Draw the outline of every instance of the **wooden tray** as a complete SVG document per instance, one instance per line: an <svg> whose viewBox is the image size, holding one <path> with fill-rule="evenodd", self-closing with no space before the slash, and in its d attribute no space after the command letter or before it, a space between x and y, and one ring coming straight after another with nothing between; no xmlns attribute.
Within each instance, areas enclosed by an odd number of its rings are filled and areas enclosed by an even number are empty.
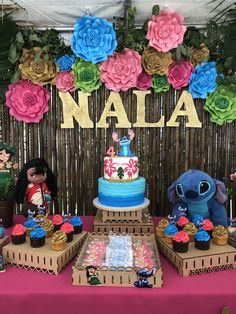
<svg viewBox="0 0 236 314"><path fill-rule="evenodd" d="M4 238L0 238L0 254L2 254L2 249L8 242L8 237L6 236L2 237Z"/></svg>

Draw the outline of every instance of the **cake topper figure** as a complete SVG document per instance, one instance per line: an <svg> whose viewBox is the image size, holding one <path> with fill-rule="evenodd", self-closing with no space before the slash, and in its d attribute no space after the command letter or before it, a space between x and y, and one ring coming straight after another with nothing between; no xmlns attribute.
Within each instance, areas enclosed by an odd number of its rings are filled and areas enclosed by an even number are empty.
<svg viewBox="0 0 236 314"><path fill-rule="evenodd" d="M4 260L2 255L0 255L0 273L3 272L5 272L5 265Z"/></svg>
<svg viewBox="0 0 236 314"><path fill-rule="evenodd" d="M128 133L127 136L123 136L121 139L119 138L117 133L115 132L112 133L112 137L114 141L119 143L120 145L120 149L118 155L118 156L125 157L130 157L134 156L134 153L131 151L130 146L131 142L133 139L135 135L135 134L132 129L128 129Z"/></svg>
<svg viewBox="0 0 236 314"><path fill-rule="evenodd" d="M138 280L134 282L134 286L140 288L152 288L153 284L149 284L147 277L148 278L152 276L153 276L156 270L154 267L151 271L147 271L149 270L144 268L139 270L138 270L136 274L137 274Z"/></svg>

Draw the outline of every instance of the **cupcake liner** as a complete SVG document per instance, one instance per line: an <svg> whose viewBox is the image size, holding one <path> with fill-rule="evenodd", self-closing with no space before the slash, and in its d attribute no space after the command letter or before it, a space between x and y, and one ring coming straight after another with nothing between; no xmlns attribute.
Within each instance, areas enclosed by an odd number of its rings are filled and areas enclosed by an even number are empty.
<svg viewBox="0 0 236 314"><path fill-rule="evenodd" d="M73 239L73 234L75 233L71 232L70 233L66 233L67 237L67 242L71 242Z"/></svg>
<svg viewBox="0 0 236 314"><path fill-rule="evenodd" d="M224 238L221 238L217 237L219 238L213 237L213 242L214 244L223 246L227 244L228 242L228 237Z"/></svg>
<svg viewBox="0 0 236 314"><path fill-rule="evenodd" d="M167 243L172 244L173 240L173 236L165 235L164 237L164 241Z"/></svg>
<svg viewBox="0 0 236 314"><path fill-rule="evenodd" d="M162 230L156 229L156 233L157 237L162 238L164 238L165 237L164 232L164 230Z"/></svg>
<svg viewBox="0 0 236 314"><path fill-rule="evenodd" d="M32 233L33 228L26 228L26 236L30 236L31 231Z"/></svg>
<svg viewBox="0 0 236 314"><path fill-rule="evenodd" d="M24 234L20 235L11 235L12 243L16 245L23 244L25 242L26 238L26 231Z"/></svg>
<svg viewBox="0 0 236 314"><path fill-rule="evenodd" d="M83 224L79 226L73 226L74 228L74 234L80 234L82 232L83 228Z"/></svg>
<svg viewBox="0 0 236 314"><path fill-rule="evenodd" d="M174 240L173 241L173 251L181 253L186 253L188 250L188 246L189 242L178 242Z"/></svg>
<svg viewBox="0 0 236 314"><path fill-rule="evenodd" d="M61 251L65 249L67 245L66 242L64 243L51 243L51 249L57 251Z"/></svg>
<svg viewBox="0 0 236 314"><path fill-rule="evenodd" d="M195 239L195 247L200 250L208 250L210 247L210 239L207 241L196 241Z"/></svg>
<svg viewBox="0 0 236 314"><path fill-rule="evenodd" d="M42 238L30 238L30 241L31 247L36 248L43 246L45 243L45 237L40 237Z"/></svg>
<svg viewBox="0 0 236 314"><path fill-rule="evenodd" d="M60 229L62 225L63 224L55 225L54 223L54 232L59 231L57 230L61 230Z"/></svg>

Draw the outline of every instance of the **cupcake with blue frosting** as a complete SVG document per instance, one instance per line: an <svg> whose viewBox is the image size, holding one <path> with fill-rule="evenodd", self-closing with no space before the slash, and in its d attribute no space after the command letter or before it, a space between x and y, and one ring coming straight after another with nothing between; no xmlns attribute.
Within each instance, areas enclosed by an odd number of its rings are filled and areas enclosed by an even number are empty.
<svg viewBox="0 0 236 314"><path fill-rule="evenodd" d="M30 241L31 247L36 248L43 246L45 243L46 232L45 231L41 226L36 226L30 234Z"/></svg>
<svg viewBox="0 0 236 314"><path fill-rule="evenodd" d="M0 225L0 239L4 237L5 235L5 229L1 223Z"/></svg>
<svg viewBox="0 0 236 314"><path fill-rule="evenodd" d="M172 244L173 236L178 232L178 228L173 224L171 224L167 226L164 231L164 241L167 243Z"/></svg>
<svg viewBox="0 0 236 314"><path fill-rule="evenodd" d="M200 250L208 250L210 247L210 237L208 233L203 229L202 229L197 232L196 231L195 238L195 247Z"/></svg>
<svg viewBox="0 0 236 314"><path fill-rule="evenodd" d="M82 232L83 227L83 223L80 217L76 216L73 217L69 220L71 221L69 221L74 228L74 234L78 234Z"/></svg>
<svg viewBox="0 0 236 314"><path fill-rule="evenodd" d="M33 218L29 218L26 222L25 220L24 226L26 229L26 236L30 236L30 234L33 230L35 226L35 222Z"/></svg>
<svg viewBox="0 0 236 314"><path fill-rule="evenodd" d="M194 223L196 227L198 227L202 225L203 223L204 218L199 214L195 215L192 219L192 223Z"/></svg>

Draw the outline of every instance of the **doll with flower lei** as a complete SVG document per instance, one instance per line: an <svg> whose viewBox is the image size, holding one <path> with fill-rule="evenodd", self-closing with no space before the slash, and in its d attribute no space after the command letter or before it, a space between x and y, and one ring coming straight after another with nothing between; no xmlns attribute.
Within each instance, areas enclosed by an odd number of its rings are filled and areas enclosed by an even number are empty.
<svg viewBox="0 0 236 314"><path fill-rule="evenodd" d="M9 172L13 170L18 168L18 164L13 162L11 159L16 153L16 151L14 147L3 142L0 142L0 172L4 171L4 172L8 171Z"/></svg>

